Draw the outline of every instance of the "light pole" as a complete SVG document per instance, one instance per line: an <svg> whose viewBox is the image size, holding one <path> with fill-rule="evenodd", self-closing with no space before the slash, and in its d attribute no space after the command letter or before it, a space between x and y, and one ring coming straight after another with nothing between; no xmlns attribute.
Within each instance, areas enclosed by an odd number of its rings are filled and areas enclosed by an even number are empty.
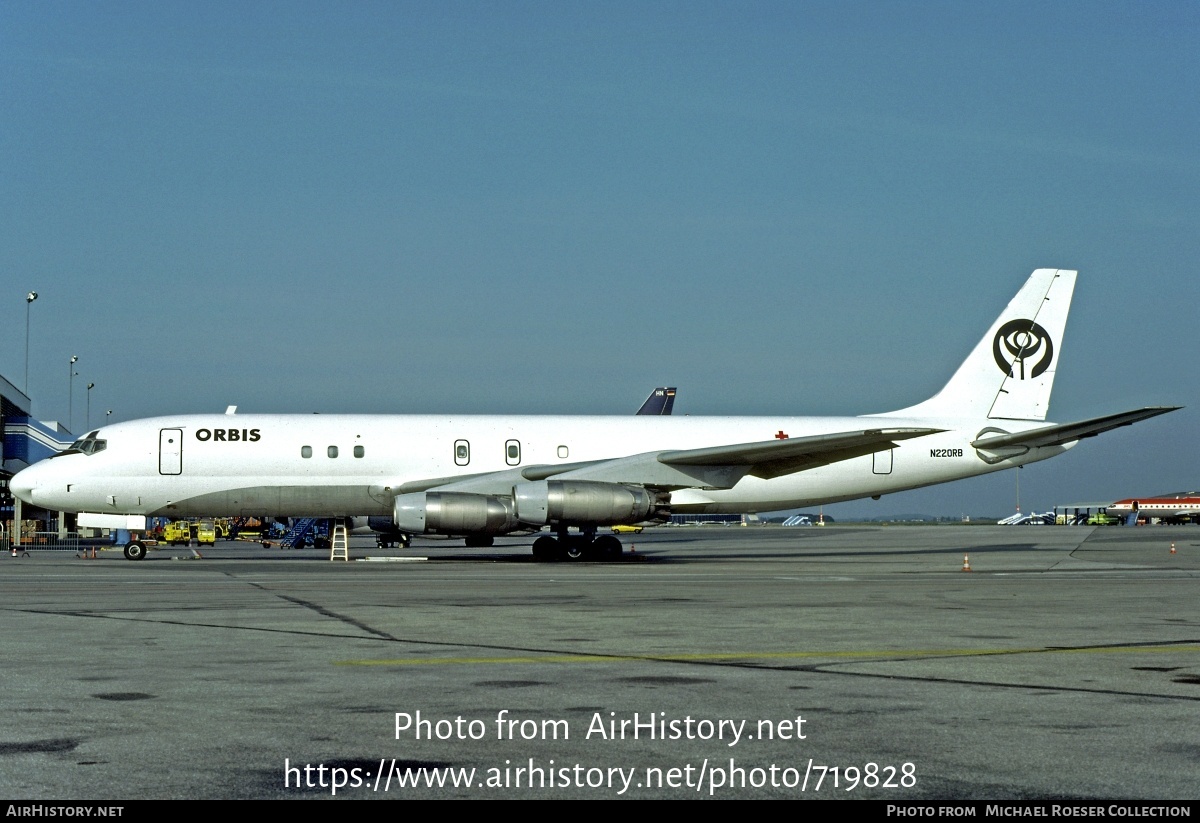
<svg viewBox="0 0 1200 823"><path fill-rule="evenodd" d="M24 391L27 396L28 394L29 350L29 341L30 337L29 333L30 325L30 304L37 299L39 295L35 292L29 291L26 297L27 304L26 325L25 358L25 382Z"/></svg>
<svg viewBox="0 0 1200 823"><path fill-rule="evenodd" d="M73 431L73 378L79 374L74 369L74 364L78 361L78 356L72 355L69 362L69 419L68 430Z"/></svg>
<svg viewBox="0 0 1200 823"><path fill-rule="evenodd" d="M90 429L90 392L95 386L94 382L89 382L87 386L87 421L85 427L86 429Z"/></svg>

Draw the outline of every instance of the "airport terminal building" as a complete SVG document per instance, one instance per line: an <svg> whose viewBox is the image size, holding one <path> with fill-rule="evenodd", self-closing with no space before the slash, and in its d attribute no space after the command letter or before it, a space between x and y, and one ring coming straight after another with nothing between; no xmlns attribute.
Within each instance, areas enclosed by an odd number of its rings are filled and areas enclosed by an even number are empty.
<svg viewBox="0 0 1200 823"><path fill-rule="evenodd" d="M59 524L50 525L44 521L62 520L57 513L23 510L21 501L14 498L10 491L9 483L13 475L22 469L67 447L76 438L56 421L38 421L31 416L31 399L0 375L0 521L6 534L10 534L14 522L36 518L43 521L42 525L33 527L38 530L57 529Z"/></svg>

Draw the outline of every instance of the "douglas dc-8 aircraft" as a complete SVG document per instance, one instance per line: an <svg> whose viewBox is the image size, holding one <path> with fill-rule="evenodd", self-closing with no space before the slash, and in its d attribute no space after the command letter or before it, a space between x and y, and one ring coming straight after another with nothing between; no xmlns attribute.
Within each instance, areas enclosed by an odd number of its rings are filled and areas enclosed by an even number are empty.
<svg viewBox="0 0 1200 823"><path fill-rule="evenodd" d="M1039 268L1031 277L939 393L918 405L892 412L854 417L769 417L377 415L178 415L113 424L89 433L62 453L19 472L11 481L12 493L41 508L79 513L79 526L139 528L147 516L389 516L401 533L464 536L468 546L490 546L495 535L550 529L532 543L536 559L617 556L623 549L614 535L596 536L599 527L664 520L672 513L753 513L871 497L1016 467L1059 455L1084 438L1179 408L1152 407L1066 424L1044 423L1077 272ZM134 538L124 549L128 559L143 559L146 545Z"/></svg>

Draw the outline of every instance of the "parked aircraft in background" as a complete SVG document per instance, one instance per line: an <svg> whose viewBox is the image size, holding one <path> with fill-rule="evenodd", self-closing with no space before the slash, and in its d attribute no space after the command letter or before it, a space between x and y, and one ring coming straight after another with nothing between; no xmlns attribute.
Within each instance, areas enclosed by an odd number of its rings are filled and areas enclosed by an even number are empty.
<svg viewBox="0 0 1200 823"><path fill-rule="evenodd" d="M676 387L657 387L650 395L637 412L637 415L671 415L676 393Z"/></svg>
<svg viewBox="0 0 1200 823"><path fill-rule="evenodd" d="M1200 492L1179 492L1143 498L1128 498L1117 501L1107 507L1107 513L1126 518L1127 525L1135 525L1139 518L1154 519L1171 522L1183 522L1200 521Z"/></svg>
<svg viewBox="0 0 1200 823"><path fill-rule="evenodd" d="M25 469L11 480L11 490L24 501L46 509L79 513L79 526L125 526L138 517L204 515L325 516L388 515L399 532L464 537L468 546L490 546L493 536L550 529L532 543L537 559L619 556L623 548L615 535L596 536L598 528L666 519L672 513L751 513L792 509L897 492L1028 464L1061 454L1084 438L1178 408L1150 407L1064 424L1044 423L1077 272L1042 268L1035 271L940 392L922 403L893 412L852 417L793 417L418 415L179 415L116 423L90 432L65 451ZM146 545L134 539L124 549L130 560L144 558Z"/></svg>

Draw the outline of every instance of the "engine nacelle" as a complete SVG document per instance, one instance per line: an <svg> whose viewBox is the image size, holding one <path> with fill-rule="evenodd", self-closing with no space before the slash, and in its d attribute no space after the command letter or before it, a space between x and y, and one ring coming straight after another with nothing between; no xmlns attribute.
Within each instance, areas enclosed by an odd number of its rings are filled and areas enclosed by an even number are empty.
<svg viewBox="0 0 1200 823"><path fill-rule="evenodd" d="M399 495L394 499L393 520L396 529L409 533L459 535L482 534L504 534L519 527L512 500L508 497L452 492L427 492Z"/></svg>
<svg viewBox="0 0 1200 823"><path fill-rule="evenodd" d="M367 525L373 532L380 533L401 533L394 523L393 517L389 516L369 516L367 519Z"/></svg>
<svg viewBox="0 0 1200 823"><path fill-rule="evenodd" d="M515 485L513 492L517 518L523 523L534 525L602 526L638 522L659 517L663 502L644 487L594 481L570 480L548 480Z"/></svg>

